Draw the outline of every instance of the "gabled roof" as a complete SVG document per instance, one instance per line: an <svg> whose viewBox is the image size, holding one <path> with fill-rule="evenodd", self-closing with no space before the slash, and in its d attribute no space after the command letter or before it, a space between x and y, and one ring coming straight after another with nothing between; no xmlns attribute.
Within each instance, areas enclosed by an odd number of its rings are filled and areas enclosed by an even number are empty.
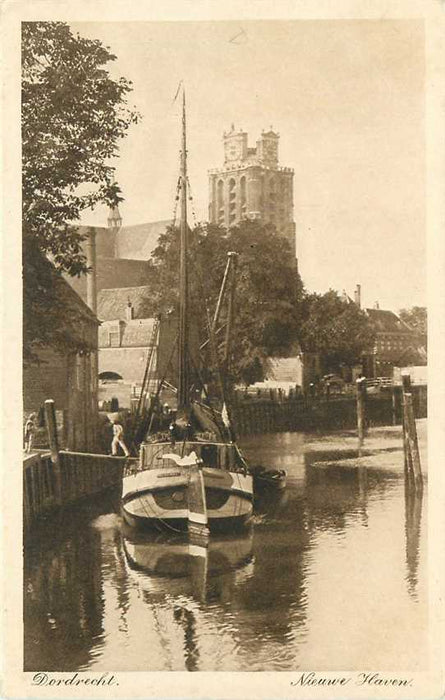
<svg viewBox="0 0 445 700"><path fill-rule="evenodd" d="M148 271L148 263L141 260L128 260L103 257L98 257L97 261L96 280L97 290L120 288L128 288L141 286L147 281ZM66 278L73 289L85 300L87 295L87 274L80 277Z"/></svg>
<svg viewBox="0 0 445 700"><path fill-rule="evenodd" d="M375 309L366 308L365 312L375 328L377 332L388 333L410 334L415 335L415 331L411 328L393 312L389 310Z"/></svg>
<svg viewBox="0 0 445 700"><path fill-rule="evenodd" d="M172 220L164 220L160 221L150 222L129 226L123 226L116 235L115 248L115 254L117 258L123 258L135 260L148 260L154 250L157 246L159 236L165 232L168 226L172 224Z"/></svg>
<svg viewBox="0 0 445 700"><path fill-rule="evenodd" d="M153 299L151 291L148 286L139 286L137 287L103 289L98 293L97 306L97 310L98 318L105 321L114 320L126 320L126 311L129 301L133 308L133 319L148 319L152 317Z"/></svg>

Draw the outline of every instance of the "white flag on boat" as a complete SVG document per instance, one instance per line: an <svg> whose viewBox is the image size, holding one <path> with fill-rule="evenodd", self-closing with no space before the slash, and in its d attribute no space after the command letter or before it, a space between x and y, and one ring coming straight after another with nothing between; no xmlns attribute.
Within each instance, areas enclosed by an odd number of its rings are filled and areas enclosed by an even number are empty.
<svg viewBox="0 0 445 700"><path fill-rule="evenodd" d="M163 454L162 457L164 459L170 459L180 466L192 466L197 464L201 462L201 461L196 454L194 450L188 455L182 457L178 454L172 453Z"/></svg>
<svg viewBox="0 0 445 700"><path fill-rule="evenodd" d="M228 413L226 404L224 401L223 405L221 417L224 424L227 428L231 427Z"/></svg>

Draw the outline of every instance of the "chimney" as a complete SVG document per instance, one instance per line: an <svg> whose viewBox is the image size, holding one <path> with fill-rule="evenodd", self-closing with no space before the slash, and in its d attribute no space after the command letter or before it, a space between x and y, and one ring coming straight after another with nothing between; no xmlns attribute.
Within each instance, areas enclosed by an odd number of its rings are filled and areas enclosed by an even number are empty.
<svg viewBox="0 0 445 700"><path fill-rule="evenodd" d="M87 304L95 315L97 312L97 304L96 259L96 231L94 227L89 227L87 234L85 249L87 265L90 269L87 275L86 286L87 284Z"/></svg>
<svg viewBox="0 0 445 700"><path fill-rule="evenodd" d="M356 288L354 294L354 300L356 305L360 308L361 308L361 285L357 283Z"/></svg>
<svg viewBox="0 0 445 700"><path fill-rule="evenodd" d="M125 316L127 321L135 319L134 318L134 310L131 302L128 298L128 303L127 303Z"/></svg>

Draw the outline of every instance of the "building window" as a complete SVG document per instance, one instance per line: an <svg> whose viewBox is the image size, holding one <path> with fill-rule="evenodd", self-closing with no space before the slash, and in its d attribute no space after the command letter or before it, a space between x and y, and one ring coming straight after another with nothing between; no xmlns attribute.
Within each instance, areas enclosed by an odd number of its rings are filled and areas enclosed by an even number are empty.
<svg viewBox="0 0 445 700"><path fill-rule="evenodd" d="M108 335L109 345L111 347L119 347L120 343L119 342L119 332L117 331L110 331Z"/></svg>

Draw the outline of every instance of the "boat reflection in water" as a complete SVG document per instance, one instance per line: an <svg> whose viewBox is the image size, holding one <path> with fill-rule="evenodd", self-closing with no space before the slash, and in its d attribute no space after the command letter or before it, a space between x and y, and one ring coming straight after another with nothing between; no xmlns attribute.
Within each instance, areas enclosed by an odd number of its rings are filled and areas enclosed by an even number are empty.
<svg viewBox="0 0 445 700"><path fill-rule="evenodd" d="M248 575L252 564L253 532L251 528L235 536L225 535L211 537L207 547L194 542L181 534L170 537L163 534L137 533L126 527L123 533L123 543L130 574L144 592L155 595L160 594L163 598L167 595L181 595L190 596L201 602L208 601L208 579L214 577L229 577L232 584L244 575Z"/></svg>

